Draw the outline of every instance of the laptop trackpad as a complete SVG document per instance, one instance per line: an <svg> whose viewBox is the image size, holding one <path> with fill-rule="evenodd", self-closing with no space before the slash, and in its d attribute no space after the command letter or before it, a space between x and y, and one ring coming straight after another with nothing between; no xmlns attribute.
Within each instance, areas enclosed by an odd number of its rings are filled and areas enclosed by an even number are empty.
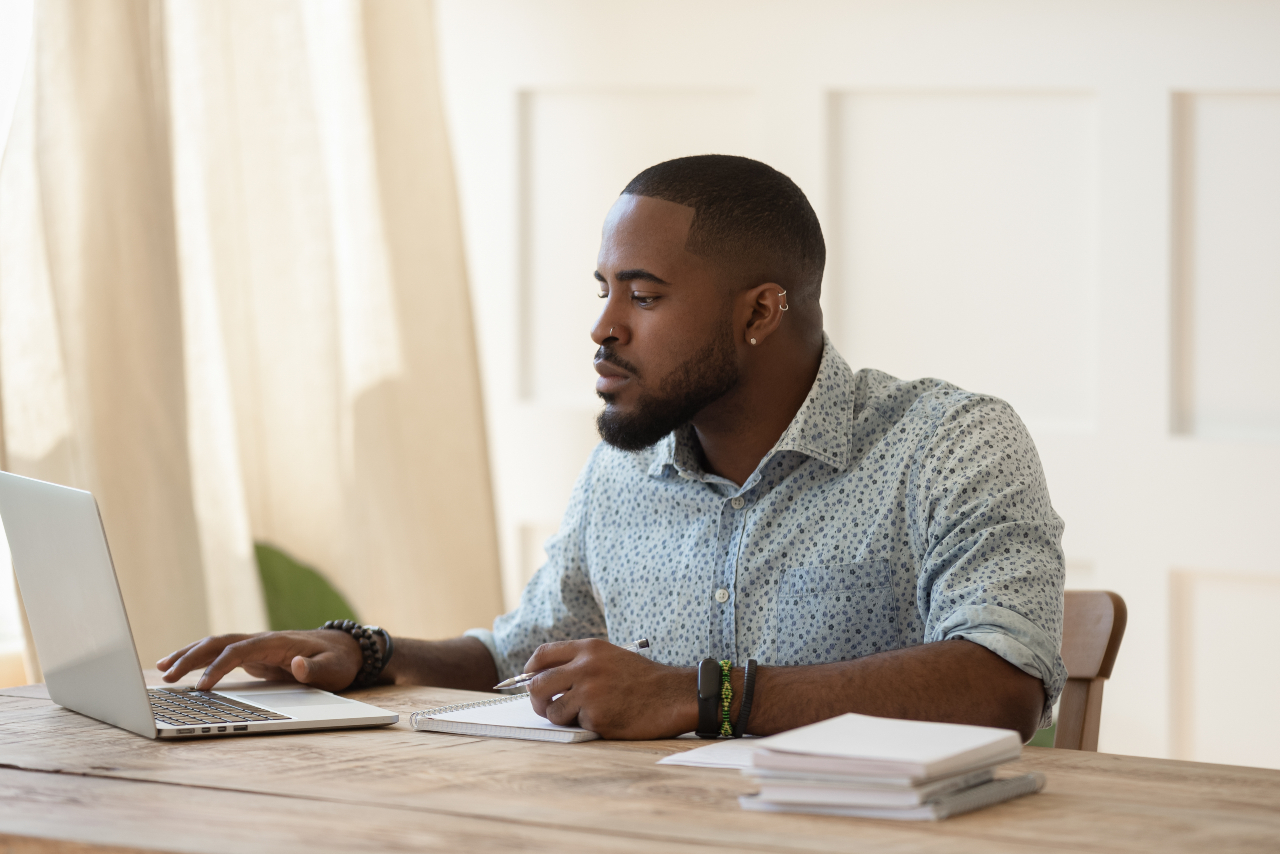
<svg viewBox="0 0 1280 854"><path fill-rule="evenodd" d="M286 692L255 692L237 695L241 699L251 703L264 705L269 708L285 708L303 706L336 705L355 702L329 693L306 691L288 691Z"/></svg>

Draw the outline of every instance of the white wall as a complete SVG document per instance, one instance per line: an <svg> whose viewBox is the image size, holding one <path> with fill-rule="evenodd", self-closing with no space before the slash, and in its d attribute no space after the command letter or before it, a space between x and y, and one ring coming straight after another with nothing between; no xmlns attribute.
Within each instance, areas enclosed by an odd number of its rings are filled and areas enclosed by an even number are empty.
<svg viewBox="0 0 1280 854"><path fill-rule="evenodd" d="M823 294L828 328L849 361L906 376L933 375L1006 397L1023 414L1041 450L1055 505L1067 522L1068 585L1116 589L1130 605L1129 628L1104 707L1102 750L1280 767L1280 742L1267 737L1280 686L1270 675L1278 648L1269 620L1280 613L1280 563L1268 541L1280 472L1280 99L1280 1L1199 0L872 2L439 0L440 37L481 344L508 599L513 599L532 569L594 439L588 327L598 308L592 274L603 213L632 174L668 156L719 151L760 157L793 177L806 190L823 222L832 256Z"/></svg>

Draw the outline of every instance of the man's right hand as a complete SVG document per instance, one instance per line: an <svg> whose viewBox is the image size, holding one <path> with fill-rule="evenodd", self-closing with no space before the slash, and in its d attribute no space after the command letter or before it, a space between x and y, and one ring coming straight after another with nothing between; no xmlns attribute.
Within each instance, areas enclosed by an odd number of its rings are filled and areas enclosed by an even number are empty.
<svg viewBox="0 0 1280 854"><path fill-rule="evenodd" d="M204 666L205 671L195 686L199 690L209 690L228 673L239 666L255 677L278 681L295 681L330 691L341 691L353 682L362 663L362 654L358 643L349 633L335 630L311 630L260 633L255 635L233 634L205 638L170 654L156 663L166 682L175 682L190 671Z"/></svg>

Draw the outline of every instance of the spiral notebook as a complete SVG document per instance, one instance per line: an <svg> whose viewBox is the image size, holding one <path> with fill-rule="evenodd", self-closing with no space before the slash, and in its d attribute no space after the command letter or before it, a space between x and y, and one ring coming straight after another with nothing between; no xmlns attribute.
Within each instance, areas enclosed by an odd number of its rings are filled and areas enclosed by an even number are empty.
<svg viewBox="0 0 1280 854"><path fill-rule="evenodd" d="M411 717L411 724L414 730L440 732L464 735L560 742L579 742L599 738L596 733L577 727L559 726L538 715L532 708L528 693L512 695L414 712Z"/></svg>

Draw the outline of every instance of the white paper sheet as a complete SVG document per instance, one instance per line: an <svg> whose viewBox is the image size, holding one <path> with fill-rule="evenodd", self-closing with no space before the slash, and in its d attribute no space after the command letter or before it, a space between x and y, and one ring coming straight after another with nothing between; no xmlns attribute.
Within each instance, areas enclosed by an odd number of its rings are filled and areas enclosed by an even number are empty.
<svg viewBox="0 0 1280 854"><path fill-rule="evenodd" d="M717 740L705 746L664 757L657 764L734 769L743 769L751 766L751 755L759 739L747 738Z"/></svg>

